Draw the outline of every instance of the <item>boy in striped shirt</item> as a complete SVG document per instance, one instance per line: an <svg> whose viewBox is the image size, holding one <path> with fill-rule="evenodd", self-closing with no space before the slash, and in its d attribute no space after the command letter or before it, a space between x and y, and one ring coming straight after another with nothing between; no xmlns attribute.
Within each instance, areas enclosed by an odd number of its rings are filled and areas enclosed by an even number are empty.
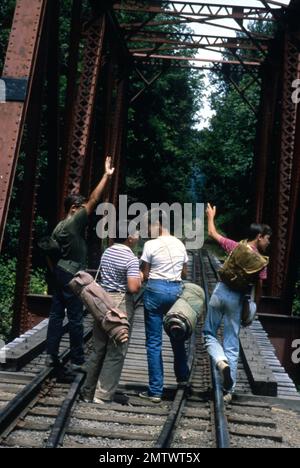
<svg viewBox="0 0 300 468"><path fill-rule="evenodd" d="M134 254L132 250L139 240L138 233L127 236L127 239L117 239L113 246L106 249L102 256L100 266L100 284L110 295L113 299L117 307L127 312L129 322L131 325L133 319L134 309L133 294L137 293L141 287L141 276L138 259ZM95 323L93 335L94 345L92 353L90 357L87 369L87 378L81 394L84 401L93 401L94 403L103 404L112 401L119 382L129 342L117 344L109 338L97 323Z"/></svg>

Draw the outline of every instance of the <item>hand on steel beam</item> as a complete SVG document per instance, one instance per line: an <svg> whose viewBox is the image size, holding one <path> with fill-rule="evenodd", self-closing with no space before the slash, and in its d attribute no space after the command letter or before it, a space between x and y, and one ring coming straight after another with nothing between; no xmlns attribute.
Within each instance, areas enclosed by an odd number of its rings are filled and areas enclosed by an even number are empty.
<svg viewBox="0 0 300 468"><path fill-rule="evenodd" d="M115 171L115 169L116 168L112 167L112 159L109 155L106 159L105 164L105 175L109 176L107 177L112 177Z"/></svg>

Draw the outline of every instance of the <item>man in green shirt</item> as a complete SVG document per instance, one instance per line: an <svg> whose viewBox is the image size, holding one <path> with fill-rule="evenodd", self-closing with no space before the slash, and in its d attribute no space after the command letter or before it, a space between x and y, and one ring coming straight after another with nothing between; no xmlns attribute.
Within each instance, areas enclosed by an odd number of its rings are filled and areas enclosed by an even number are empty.
<svg viewBox="0 0 300 468"><path fill-rule="evenodd" d="M60 258L55 268L56 290L54 295L50 313L47 337L47 364L53 366L58 367L60 364L58 356L60 342L63 331L63 323L66 310L69 322L71 357L73 370L79 369L84 362L83 335L83 306L79 298L73 294L68 285L72 278L78 271L86 268L87 251L87 247L85 239L85 230L87 226L89 217L94 211L109 180L115 171L111 166L111 158L107 158L105 164L105 173L96 188L89 197L88 201L79 194L70 195L66 198L65 203L66 218L59 223L54 230L52 236L59 244L61 252Z"/></svg>

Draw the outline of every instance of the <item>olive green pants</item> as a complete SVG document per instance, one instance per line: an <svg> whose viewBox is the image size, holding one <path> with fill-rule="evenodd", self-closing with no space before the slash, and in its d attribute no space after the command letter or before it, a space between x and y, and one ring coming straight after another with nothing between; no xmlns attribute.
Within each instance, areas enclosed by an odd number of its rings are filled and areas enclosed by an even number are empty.
<svg viewBox="0 0 300 468"><path fill-rule="evenodd" d="M89 358L86 366L87 376L82 392L82 397L92 401L95 397L107 401L111 401L119 383L122 370L128 347L128 342L123 344L116 344L102 329L99 324L95 322L93 332L93 350ZM126 310L130 325L132 324L134 309L133 297L131 294L117 293L110 293L119 309Z"/></svg>

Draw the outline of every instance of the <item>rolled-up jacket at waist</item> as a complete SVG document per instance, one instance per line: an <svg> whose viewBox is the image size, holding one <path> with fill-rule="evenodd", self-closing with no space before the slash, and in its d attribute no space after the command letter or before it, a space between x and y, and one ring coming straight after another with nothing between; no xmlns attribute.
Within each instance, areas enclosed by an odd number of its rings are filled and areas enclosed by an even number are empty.
<svg viewBox="0 0 300 468"><path fill-rule="evenodd" d="M103 289L99 284L95 282L93 277L84 271L81 271L76 274L69 284L70 287L74 294L78 295L88 310L110 338L114 338L117 342L119 337L129 336L129 323L126 311L121 310L115 302L112 296Z"/></svg>

